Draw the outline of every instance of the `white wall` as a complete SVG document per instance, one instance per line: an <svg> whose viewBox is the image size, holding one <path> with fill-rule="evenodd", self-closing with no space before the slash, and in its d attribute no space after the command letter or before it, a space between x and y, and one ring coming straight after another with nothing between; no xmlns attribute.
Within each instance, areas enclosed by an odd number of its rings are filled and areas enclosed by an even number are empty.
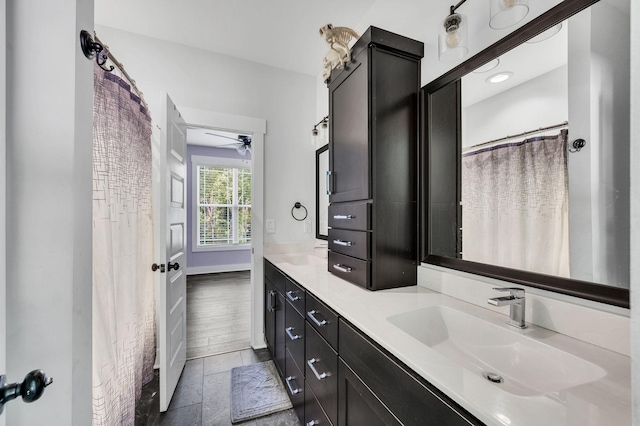
<svg viewBox="0 0 640 426"><path fill-rule="evenodd" d="M7 123L6 143L7 153L7 248L7 304L7 374L10 381L21 381L26 373L39 367L55 380L39 400L30 405L17 400L4 408L7 423L13 425L43 424L90 425L92 420L91 330L92 310L92 148L93 64L82 55L79 45L79 30L93 28L93 5L92 1L64 0L45 2L34 0L10 0L7 4L7 84L6 101Z"/></svg>
<svg viewBox="0 0 640 426"><path fill-rule="evenodd" d="M629 21L626 16L606 2L602 1L570 19L569 25L569 102L570 142L581 137L588 142L579 154L569 155L570 240L571 276L578 279L623 287L629 286L629 204L628 200L629 164L629 92L628 88L630 40L624 36L629 33Z"/></svg>
<svg viewBox="0 0 640 426"><path fill-rule="evenodd" d="M166 91L178 105L199 109L267 119L267 133L265 137L265 219L276 219L276 234L265 234L265 243L313 241L314 232L305 233L303 223L294 221L290 214L291 208L297 200L307 207L311 218L315 215L315 148L310 145L310 134L312 127L318 120L315 116L316 77L284 70L134 34L106 27L96 26L96 33L125 67L146 97L152 98L155 93ZM152 119L157 123L157 114L152 110Z"/></svg>
<svg viewBox="0 0 640 426"><path fill-rule="evenodd" d="M631 207L630 247L631 261L630 266L631 280L631 343L633 424L640 424L640 308L640 279L640 168L634 165L640 164L640 111L640 3L636 1L631 1L631 61L630 74L631 86L630 90L631 118L631 141L630 164L634 166L630 168L631 186L630 191Z"/></svg>
<svg viewBox="0 0 640 426"><path fill-rule="evenodd" d="M6 76L6 49L0 49L0 73L3 77L0 78L0 187L0 374L5 374L6 370ZM0 21L5 29L6 17L6 0L0 0ZM0 31L0 46L6 46L6 31ZM5 426L5 416L0 416L0 426Z"/></svg>
<svg viewBox="0 0 640 426"><path fill-rule="evenodd" d="M484 100L464 108L463 113L462 145L466 147L530 130L561 123L568 119L567 91L567 67L563 66ZM513 139L517 142L523 138ZM474 129L470 133L467 129ZM560 131L554 130L555 134ZM463 88L465 82L463 77Z"/></svg>

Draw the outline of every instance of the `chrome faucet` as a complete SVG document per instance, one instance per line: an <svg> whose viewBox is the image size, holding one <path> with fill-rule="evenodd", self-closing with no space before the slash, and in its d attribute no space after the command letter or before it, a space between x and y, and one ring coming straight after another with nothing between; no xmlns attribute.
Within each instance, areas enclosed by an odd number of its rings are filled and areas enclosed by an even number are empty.
<svg viewBox="0 0 640 426"><path fill-rule="evenodd" d="M524 320L525 316L525 290L521 288L492 288L495 290L505 292L510 292L510 296L497 297L488 299L488 304L496 306L503 306L510 305L510 318L507 324L518 328L523 329L527 327Z"/></svg>

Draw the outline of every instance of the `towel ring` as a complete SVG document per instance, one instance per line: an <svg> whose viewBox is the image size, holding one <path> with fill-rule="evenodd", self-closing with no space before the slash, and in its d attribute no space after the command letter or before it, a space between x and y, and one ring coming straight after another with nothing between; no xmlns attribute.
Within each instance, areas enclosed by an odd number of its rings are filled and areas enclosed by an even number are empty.
<svg viewBox="0 0 640 426"><path fill-rule="evenodd" d="M299 202L296 202L292 208L291 210L291 214L293 218L297 221L303 221L307 218L308 214L306 207ZM300 219L295 216L294 213L294 209L299 209L302 208L304 209L304 217Z"/></svg>

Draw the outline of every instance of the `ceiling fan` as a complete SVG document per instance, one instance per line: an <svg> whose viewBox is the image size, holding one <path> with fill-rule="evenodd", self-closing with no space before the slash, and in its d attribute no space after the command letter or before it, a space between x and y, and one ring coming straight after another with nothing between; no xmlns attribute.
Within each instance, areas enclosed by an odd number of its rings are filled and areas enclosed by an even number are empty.
<svg viewBox="0 0 640 426"><path fill-rule="evenodd" d="M241 155L245 156L247 152L251 153L251 136L244 135L240 135L236 138L224 135L213 133L205 132L205 134L211 135L222 138L233 140L235 141L235 143L231 143L224 145L219 145L219 147L231 146L235 146L236 151Z"/></svg>

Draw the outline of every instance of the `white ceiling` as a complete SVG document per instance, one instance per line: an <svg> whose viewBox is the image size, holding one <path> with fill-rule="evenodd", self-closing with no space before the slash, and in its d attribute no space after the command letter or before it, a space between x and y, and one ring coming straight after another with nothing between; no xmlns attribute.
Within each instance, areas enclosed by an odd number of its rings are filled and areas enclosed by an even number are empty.
<svg viewBox="0 0 640 426"><path fill-rule="evenodd" d="M328 48L318 29L329 22L337 26L356 26L376 0L325 0L318 2L305 0L95 0L95 23L101 25L223 54L247 60L316 76L322 72L322 59Z"/></svg>

